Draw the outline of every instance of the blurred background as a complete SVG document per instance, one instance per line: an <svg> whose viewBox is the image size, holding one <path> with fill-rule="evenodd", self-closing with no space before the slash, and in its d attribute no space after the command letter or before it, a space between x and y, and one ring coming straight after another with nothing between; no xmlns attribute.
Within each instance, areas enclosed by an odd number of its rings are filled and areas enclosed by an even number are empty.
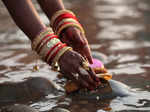
<svg viewBox="0 0 150 112"><path fill-rule="evenodd" d="M29 105L42 111L47 110L53 107L58 106L63 106L74 112L78 111L79 112L103 112L107 111L112 112L150 112L150 70L150 15L150 0L64 0L66 8L70 9L76 14L84 28L86 32L86 36L89 42L92 52L96 55L101 55L106 68L113 74L113 79L120 81L128 85L132 88L140 89L139 96L136 98L124 98L126 99L117 98L111 101L107 102L99 101L100 102L82 101L78 101L69 99L65 99L63 102L58 102L57 99L49 99L44 101L40 101L32 103ZM49 78L54 81L57 74L51 71L48 65L39 60L37 56L32 51L30 46L30 42L27 38L15 25L1 1L0 2L0 83L9 82L14 82L23 81L27 77L33 77L40 76ZM49 23L46 17L40 9L38 5L35 0L33 0L34 4L38 11L43 22L48 25ZM38 72L32 72L32 68L36 63L40 68Z"/></svg>

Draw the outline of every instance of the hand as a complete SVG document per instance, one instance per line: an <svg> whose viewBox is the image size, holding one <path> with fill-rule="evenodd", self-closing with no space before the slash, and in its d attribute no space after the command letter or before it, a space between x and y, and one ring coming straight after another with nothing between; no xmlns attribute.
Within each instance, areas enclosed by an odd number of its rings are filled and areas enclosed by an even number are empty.
<svg viewBox="0 0 150 112"><path fill-rule="evenodd" d="M100 81L99 80L96 76L92 69L89 66L89 70L84 69L82 64L83 62L84 61L85 61L82 56L78 53L74 51L68 51L64 53L60 58L58 64L59 62L60 67L60 71L63 75L71 80L72 80L77 84L78 84L79 87L82 87L87 88L91 90L95 88L99 85L100 85Z"/></svg>
<svg viewBox="0 0 150 112"><path fill-rule="evenodd" d="M80 30L75 27L69 27L67 28L61 33L60 40L64 42L65 43L67 43L67 45L72 47L72 48L83 56L88 59L89 63L93 64L92 63L92 59L91 52L89 47L88 42L84 34L83 33L82 34Z"/></svg>

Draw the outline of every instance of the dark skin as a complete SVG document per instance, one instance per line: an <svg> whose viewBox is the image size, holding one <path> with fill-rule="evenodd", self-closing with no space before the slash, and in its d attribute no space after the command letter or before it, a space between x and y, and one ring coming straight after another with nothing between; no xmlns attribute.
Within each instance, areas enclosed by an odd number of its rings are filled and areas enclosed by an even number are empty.
<svg viewBox="0 0 150 112"><path fill-rule="evenodd" d="M37 35L40 31L46 28L46 27L42 22L40 19L40 18L31 1L32 0L2 0L16 24L29 38L32 41ZM100 83L95 74L91 68L88 70L84 70L85 72L81 72L83 71L82 63L83 61L83 57L78 53L74 51L67 51L61 56L59 60L59 64L61 69L61 74L62 72L65 76L74 81L80 86L85 87L89 89L92 89L99 85ZM90 58L91 58L90 54L90 50L89 50L87 41L79 30L73 27L70 27L63 32L62 36L62 41L67 43L68 45L72 46L75 50L79 52L84 56L88 58L90 62L92 62ZM55 12L59 10L64 9L63 3L59 0L38 0L45 13L46 13L49 18L50 19ZM75 78L74 74L78 74L79 75L78 79L76 78ZM81 49L79 49L77 48L81 46L82 46ZM78 44L80 46L75 46ZM84 55L84 54L88 54L89 55ZM52 6L54 7L49 7ZM45 3L45 7L44 5ZM81 69L82 67L82 71Z"/></svg>
<svg viewBox="0 0 150 112"><path fill-rule="evenodd" d="M88 60L92 65L92 58L89 46L88 47L88 42L84 34L81 33L80 30L75 27L69 27L65 29L62 33L60 37L61 41L63 41L63 42L68 44L70 46L76 51L78 52L83 56L88 59ZM62 0L37 0L39 3L41 7L49 19L50 20L55 13L55 12L66 8L64 6Z"/></svg>

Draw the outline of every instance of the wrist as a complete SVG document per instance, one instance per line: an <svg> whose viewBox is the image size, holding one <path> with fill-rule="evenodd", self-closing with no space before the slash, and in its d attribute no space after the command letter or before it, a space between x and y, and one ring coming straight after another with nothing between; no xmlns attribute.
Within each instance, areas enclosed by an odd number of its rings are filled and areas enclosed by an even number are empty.
<svg viewBox="0 0 150 112"><path fill-rule="evenodd" d="M32 49L37 52L37 53L42 59L53 67L56 66L57 63L59 59L67 50L71 50L71 48L66 46L66 44L61 43L61 41L57 38L59 37L55 35L53 31L47 28L45 30L41 31L37 37L32 41Z"/></svg>
<svg viewBox="0 0 150 112"><path fill-rule="evenodd" d="M55 34L60 36L63 31L69 27L74 27L78 29L84 34L85 34L84 30L82 26L79 22L77 18L74 13L68 10L61 10L57 11L52 17L51 20L51 24L50 24L53 29L55 33Z"/></svg>

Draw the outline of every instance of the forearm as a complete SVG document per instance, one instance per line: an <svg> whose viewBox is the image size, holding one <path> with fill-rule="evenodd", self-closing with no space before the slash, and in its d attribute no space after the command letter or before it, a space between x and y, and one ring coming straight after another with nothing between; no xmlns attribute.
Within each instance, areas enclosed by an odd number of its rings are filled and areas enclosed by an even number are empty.
<svg viewBox="0 0 150 112"><path fill-rule="evenodd" d="M50 21L51 18L54 14L56 12L59 10L65 9L64 8L64 6L62 0L37 0L39 3L41 7L46 14Z"/></svg>
<svg viewBox="0 0 150 112"><path fill-rule="evenodd" d="M37 34L46 27L41 21L39 16L38 15L38 14L35 9L31 1L32 0L2 0L5 5L7 8L9 12L16 24L30 39L31 40L33 40L34 36L35 38Z"/></svg>

